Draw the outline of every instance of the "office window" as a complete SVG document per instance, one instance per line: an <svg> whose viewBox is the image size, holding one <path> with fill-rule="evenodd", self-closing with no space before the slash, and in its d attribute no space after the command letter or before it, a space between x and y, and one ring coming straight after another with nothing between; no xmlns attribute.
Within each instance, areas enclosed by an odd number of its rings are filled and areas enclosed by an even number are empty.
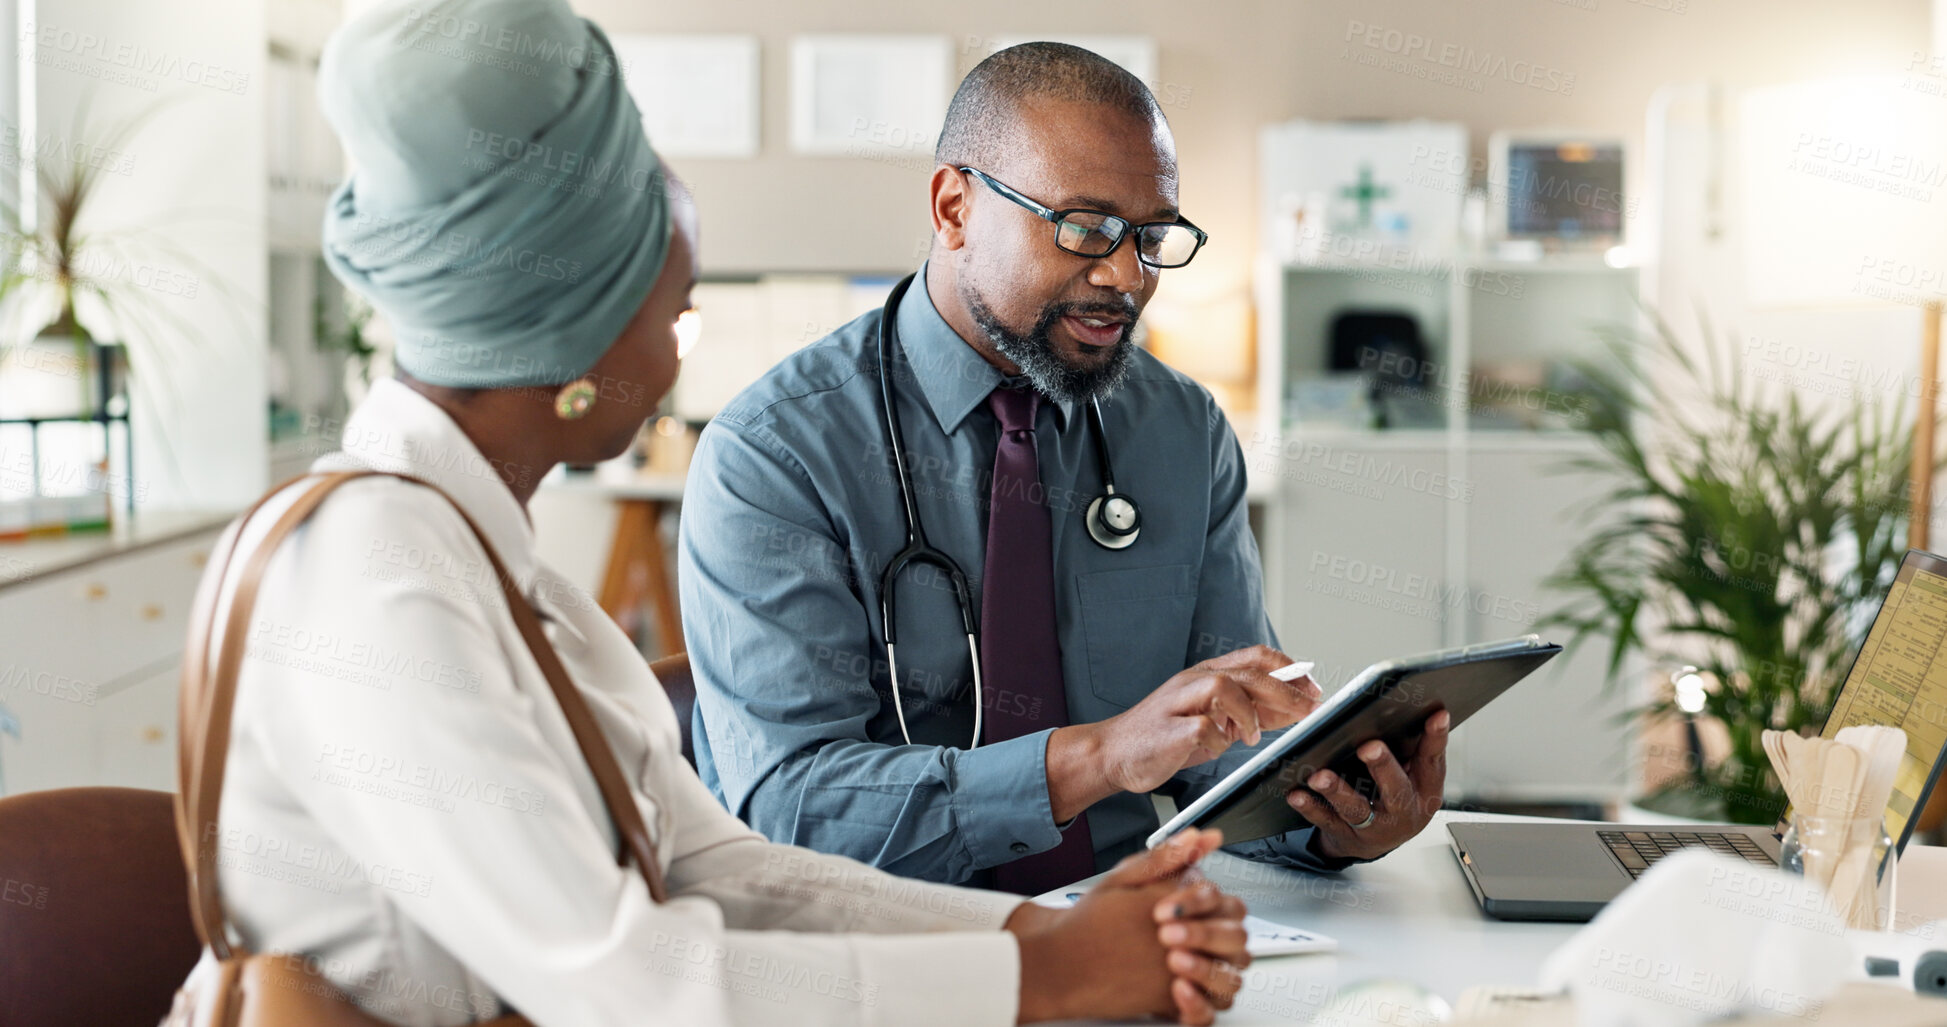
<svg viewBox="0 0 1947 1027"><path fill-rule="evenodd" d="M20 74L18 53L23 41L20 37L22 22L20 16L21 0L0 0L0 35L6 42L0 46L0 204L10 209L17 200L21 165L21 149L18 145Z"/></svg>

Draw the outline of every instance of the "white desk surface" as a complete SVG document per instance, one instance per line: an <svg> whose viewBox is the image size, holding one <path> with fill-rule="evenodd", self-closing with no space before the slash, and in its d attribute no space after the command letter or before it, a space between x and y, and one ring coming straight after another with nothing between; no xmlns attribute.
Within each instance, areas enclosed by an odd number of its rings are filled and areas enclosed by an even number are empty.
<svg viewBox="0 0 1947 1027"><path fill-rule="evenodd" d="M1343 988L1377 978L1403 979L1424 986L1454 1005L1463 991L1476 985L1533 986L1545 958L1581 925L1499 922L1482 914L1451 851L1445 825L1457 819L1482 819L1481 815L1441 813L1416 837L1381 860L1332 875L1312 874L1250 862L1220 853L1205 862L1206 875L1245 901L1254 913L1272 921L1326 934L1340 942L1336 953L1266 958L1253 963L1233 1010L1220 1021L1227 1025L1286 1024L1311 1021L1329 1008Z"/></svg>
<svg viewBox="0 0 1947 1027"><path fill-rule="evenodd" d="M1456 1007L1462 992L1475 986L1534 987L1545 958L1584 925L1496 921L1481 912L1450 848L1446 825L1457 821L1534 819L1442 812L1421 834L1382 859L1329 876L1253 863L1218 852L1204 863L1206 875L1247 902L1252 913L1272 921L1322 933L1339 940L1337 953L1271 957L1254 961L1234 1008L1218 1018L1222 1027L1328 1022L1339 1018L1326 1012L1346 987L1381 978L1409 981L1428 988ZM1914 847L1902 859L1899 902L1903 914L1910 910L1929 919L1947 917L1947 848Z"/></svg>

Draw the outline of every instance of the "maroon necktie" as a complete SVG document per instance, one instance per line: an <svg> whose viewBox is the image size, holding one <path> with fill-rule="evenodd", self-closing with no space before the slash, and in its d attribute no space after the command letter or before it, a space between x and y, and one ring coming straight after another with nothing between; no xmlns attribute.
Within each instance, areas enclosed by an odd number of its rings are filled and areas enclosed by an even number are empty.
<svg viewBox="0 0 1947 1027"><path fill-rule="evenodd" d="M1069 724L1056 623L1050 514L1039 475L1034 429L1040 398L1034 390L1000 387L991 392L987 403L1001 427L992 476L981 601L980 642L984 710L983 743L998 742ZM1084 814L1067 829L1056 847L996 867L995 884L1004 890L1033 896L1095 874L1094 850Z"/></svg>

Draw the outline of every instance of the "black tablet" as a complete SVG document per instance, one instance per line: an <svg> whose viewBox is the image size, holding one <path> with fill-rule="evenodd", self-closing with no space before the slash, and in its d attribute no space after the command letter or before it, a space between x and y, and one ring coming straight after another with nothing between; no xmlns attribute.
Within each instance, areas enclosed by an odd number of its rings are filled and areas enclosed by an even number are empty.
<svg viewBox="0 0 1947 1027"><path fill-rule="evenodd" d="M1383 739L1403 761L1414 751L1427 718L1440 709L1448 710L1454 727L1562 651L1562 647L1531 636L1462 647L1378 663L1366 669L1305 718L1183 810L1148 838L1150 848L1188 827L1221 829L1226 844L1260 839L1310 825L1286 800L1287 793L1320 769L1329 769L1366 794L1371 794L1370 776L1355 750L1369 739Z"/></svg>

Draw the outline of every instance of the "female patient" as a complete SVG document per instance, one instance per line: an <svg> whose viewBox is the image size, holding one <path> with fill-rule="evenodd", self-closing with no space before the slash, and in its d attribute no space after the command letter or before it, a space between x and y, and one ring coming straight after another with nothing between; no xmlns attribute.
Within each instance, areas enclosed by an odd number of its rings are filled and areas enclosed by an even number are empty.
<svg viewBox="0 0 1947 1027"><path fill-rule="evenodd" d="M1170 1016L1205 1023L1231 1001L1245 957L1240 902L1180 874L1218 841L1199 834L1124 864L1073 909L1054 912L1008 896L897 879L848 860L768 843L719 807L682 759L673 711L633 646L589 599L538 560L524 505L551 467L620 455L677 374L676 325L696 276L696 212L653 154L605 37L557 0L466 0L444 3L385 2L341 30L324 55L321 99L356 168L327 213L325 252L334 271L386 315L397 335L398 380L378 383L318 470L374 468L412 475L443 488L498 552L618 758L666 881L667 902L655 902L641 874L617 863L618 835L562 713L504 604L498 578L457 510L432 490L390 477L344 485L276 554L263 579L239 684L216 842L221 893L236 936L250 951L303 953L368 1012L399 1024L454 1025L517 1010L539 1025L673 1024L1008 1023L1063 1017ZM244 554L300 489L288 487L234 532Z"/></svg>

